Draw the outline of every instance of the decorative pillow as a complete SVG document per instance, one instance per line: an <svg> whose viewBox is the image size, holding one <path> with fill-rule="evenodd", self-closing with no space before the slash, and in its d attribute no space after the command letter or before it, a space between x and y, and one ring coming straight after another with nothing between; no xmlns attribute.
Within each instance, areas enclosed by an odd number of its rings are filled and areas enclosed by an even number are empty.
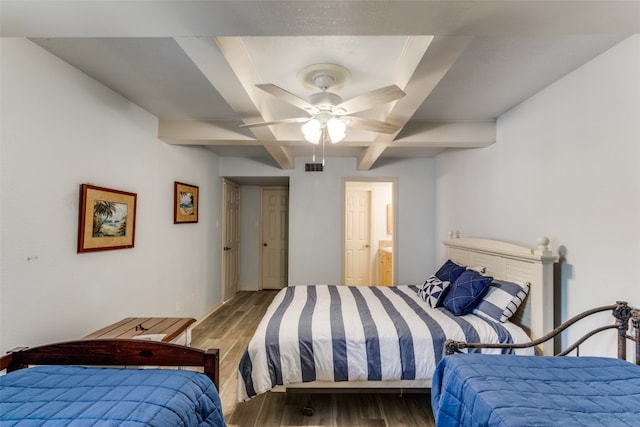
<svg viewBox="0 0 640 427"><path fill-rule="evenodd" d="M445 281L445 282L442 281L435 276L429 277L418 291L418 295L429 304L430 307L435 308L441 304L443 300L447 290L449 288L450 282Z"/></svg>
<svg viewBox="0 0 640 427"><path fill-rule="evenodd" d="M437 278L443 281L447 281L453 283L466 269L466 268L457 264L450 260L447 260L440 268L435 274Z"/></svg>
<svg viewBox="0 0 640 427"><path fill-rule="evenodd" d="M472 311L482 298L493 280L493 277L488 276L484 276L473 270L467 269L452 283L443 301L443 306L453 314L457 316L471 313Z"/></svg>
<svg viewBox="0 0 640 427"><path fill-rule="evenodd" d="M507 321L516 311L527 295L530 287L530 282L510 282L495 279L491 284L485 295L473 311L473 313L487 319L502 322Z"/></svg>

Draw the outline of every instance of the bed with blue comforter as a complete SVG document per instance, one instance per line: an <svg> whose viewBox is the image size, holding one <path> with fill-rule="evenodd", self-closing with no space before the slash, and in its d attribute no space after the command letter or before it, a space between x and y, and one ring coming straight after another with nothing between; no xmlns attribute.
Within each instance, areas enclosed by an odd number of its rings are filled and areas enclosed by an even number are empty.
<svg viewBox="0 0 640 427"><path fill-rule="evenodd" d="M219 367L218 350L203 350L172 344L139 340L120 340L105 339L71 341L30 348L18 348L0 358L0 369L6 369L7 373L0 376L0 426L146 426L225 427L221 402L216 386L219 380ZM205 373L193 370L167 369L169 367L202 367Z"/></svg>
<svg viewBox="0 0 640 427"><path fill-rule="evenodd" d="M438 365L432 382L432 405L437 427L457 426L640 426L640 367L624 360L599 357L555 357L469 354L458 354L444 358Z"/></svg>
<svg viewBox="0 0 640 427"><path fill-rule="evenodd" d="M238 400L243 401L270 390L278 385L292 385L311 382L323 387L327 384L357 384L369 382L380 388L387 388L390 381L403 381L405 385L429 383L438 362L444 355L444 346L447 339L501 343L522 343L531 340L521 328L509 322L502 323L489 321L473 314L455 316L443 308L432 308L418 295L416 286L364 287L325 285L290 286L279 291L267 310L239 364L238 375ZM503 350L489 349L484 352L499 353ZM521 350L533 355L533 349Z"/></svg>
<svg viewBox="0 0 640 427"><path fill-rule="evenodd" d="M18 425L77 425L110 426L122 425L135 426L224 426L220 398L211 380L201 373L185 370L92 368L57 366L41 366L24 369L0 377L0 426Z"/></svg>

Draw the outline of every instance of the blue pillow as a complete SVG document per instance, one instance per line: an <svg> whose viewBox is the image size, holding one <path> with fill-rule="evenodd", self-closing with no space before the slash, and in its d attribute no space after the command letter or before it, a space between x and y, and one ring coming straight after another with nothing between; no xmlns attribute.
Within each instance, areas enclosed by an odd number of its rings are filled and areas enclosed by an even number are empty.
<svg viewBox="0 0 640 427"><path fill-rule="evenodd" d="M447 290L451 282L444 282L439 279L435 276L431 276L431 277L427 279L420 289L418 290L418 294L422 299L428 303L430 307L435 308L441 305Z"/></svg>
<svg viewBox="0 0 640 427"><path fill-rule="evenodd" d="M466 268L457 264L450 260L447 260L434 275L443 282L448 282L453 283L466 269Z"/></svg>
<svg viewBox="0 0 640 427"><path fill-rule="evenodd" d="M473 270L467 269L453 282L448 291L443 302L443 306L453 314L457 316L467 314L471 312L481 300L493 280L494 277L484 276Z"/></svg>

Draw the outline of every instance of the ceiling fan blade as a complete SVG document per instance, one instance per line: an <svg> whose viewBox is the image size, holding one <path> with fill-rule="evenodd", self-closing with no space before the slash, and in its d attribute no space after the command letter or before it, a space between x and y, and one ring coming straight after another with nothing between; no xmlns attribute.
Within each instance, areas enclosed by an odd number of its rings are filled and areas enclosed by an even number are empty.
<svg viewBox="0 0 640 427"><path fill-rule="evenodd" d="M347 120L349 126L366 130L381 133L391 134L394 133L400 129L400 126L395 125L390 123L371 119L353 116L342 116L341 118Z"/></svg>
<svg viewBox="0 0 640 427"><path fill-rule="evenodd" d="M316 107L311 104L305 100L285 90L280 87L273 84L256 84L256 88L257 87L274 96L285 102L290 104L311 114L317 111Z"/></svg>
<svg viewBox="0 0 640 427"><path fill-rule="evenodd" d="M255 127L267 126L283 124L290 123L302 123L310 120L310 117L298 117L296 118L291 118L285 119L266 122L260 122L240 125L240 127L250 128Z"/></svg>
<svg viewBox="0 0 640 427"><path fill-rule="evenodd" d="M345 101L337 105L333 108L334 113L340 109L344 110L346 114L351 114L369 109L379 104L384 104L396 100L405 96L405 92L395 85L391 85L386 87L380 88L355 97Z"/></svg>

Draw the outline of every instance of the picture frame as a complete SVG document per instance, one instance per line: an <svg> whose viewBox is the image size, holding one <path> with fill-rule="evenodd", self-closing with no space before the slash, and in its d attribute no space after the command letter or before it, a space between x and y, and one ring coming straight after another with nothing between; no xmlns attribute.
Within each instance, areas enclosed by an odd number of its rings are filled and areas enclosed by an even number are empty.
<svg viewBox="0 0 640 427"><path fill-rule="evenodd" d="M194 185L178 182L174 182L174 224L194 223L198 223L199 195L199 187Z"/></svg>
<svg viewBox="0 0 640 427"><path fill-rule="evenodd" d="M88 184L80 184L79 222L78 243L77 253L130 248L134 248L135 238L135 229L137 194Z"/></svg>

